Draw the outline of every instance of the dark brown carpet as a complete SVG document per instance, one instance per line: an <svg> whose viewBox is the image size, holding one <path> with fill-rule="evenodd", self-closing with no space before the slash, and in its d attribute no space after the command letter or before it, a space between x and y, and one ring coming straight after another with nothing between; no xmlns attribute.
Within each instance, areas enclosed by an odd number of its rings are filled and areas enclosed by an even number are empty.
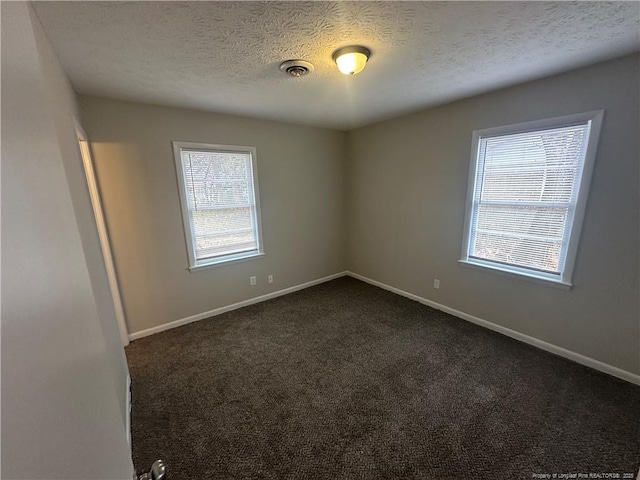
<svg viewBox="0 0 640 480"><path fill-rule="evenodd" d="M148 468L157 457L167 461L170 480L241 479L531 479L535 473L636 473L640 462L640 388L351 278L341 278L318 286L135 341L127 349L133 388L133 450L136 469Z"/></svg>

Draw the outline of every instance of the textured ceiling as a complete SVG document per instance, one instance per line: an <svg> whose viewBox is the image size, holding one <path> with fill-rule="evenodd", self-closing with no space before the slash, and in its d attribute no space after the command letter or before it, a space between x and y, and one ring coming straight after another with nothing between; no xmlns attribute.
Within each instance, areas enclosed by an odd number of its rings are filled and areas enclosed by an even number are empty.
<svg viewBox="0 0 640 480"><path fill-rule="evenodd" d="M640 49L640 2L234 2L35 2L34 7L77 92L151 103L211 110L345 129L355 127L411 111L626 54ZM350 78L339 73L330 56L337 47L358 43L373 50L367 69ZM297 57L314 63L316 71L303 78L286 77L279 69L280 62Z"/></svg>

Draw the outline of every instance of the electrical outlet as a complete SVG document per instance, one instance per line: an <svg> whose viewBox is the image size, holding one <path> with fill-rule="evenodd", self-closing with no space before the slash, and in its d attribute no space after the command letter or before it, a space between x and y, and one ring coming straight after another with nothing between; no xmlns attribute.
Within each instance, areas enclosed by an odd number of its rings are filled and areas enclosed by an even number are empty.
<svg viewBox="0 0 640 480"><path fill-rule="evenodd" d="M257 282L256 276L251 276L250 279L250 284L251 286L255 286Z"/></svg>
<svg viewBox="0 0 640 480"><path fill-rule="evenodd" d="M273 275L268 275L268 283L271 284L272 284L274 280Z"/></svg>
<svg viewBox="0 0 640 480"><path fill-rule="evenodd" d="M433 288L438 289L440 288L440 280L438 279L434 279L433 284Z"/></svg>

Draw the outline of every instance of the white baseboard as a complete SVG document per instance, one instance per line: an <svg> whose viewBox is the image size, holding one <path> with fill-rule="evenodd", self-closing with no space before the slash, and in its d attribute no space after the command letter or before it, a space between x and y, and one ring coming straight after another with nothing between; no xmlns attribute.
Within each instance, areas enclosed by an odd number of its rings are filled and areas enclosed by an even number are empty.
<svg viewBox="0 0 640 480"><path fill-rule="evenodd" d="M131 378L128 372L127 374L126 381L126 430L127 440L129 447L130 451L132 450L131 429L131 417L132 407L131 384Z"/></svg>
<svg viewBox="0 0 640 480"><path fill-rule="evenodd" d="M260 296L181 319L148 329L130 334L128 339L131 341L197 321L219 315L223 313L278 297L347 275L370 284L400 295L462 319L497 332L549 352L602 372L606 373L634 384L640 385L640 375L629 372L583 355L566 349L472 315L435 302L350 271L344 271L325 277ZM127 385L128 405L130 405L130 378ZM127 427L130 436L130 423Z"/></svg>
<svg viewBox="0 0 640 480"><path fill-rule="evenodd" d="M133 333L128 336L131 341L197 321L219 315L223 313L261 302L291 293L347 275L347 272L340 272L335 274L294 286L281 290L215 309L191 316L148 329Z"/></svg>
<svg viewBox="0 0 640 480"><path fill-rule="evenodd" d="M370 284L384 289L421 303L454 316L497 332L520 341L594 369L608 374L637 385L640 385L640 375L632 373L591 358L513 330L438 303L369 278L349 271L346 271L347 275Z"/></svg>

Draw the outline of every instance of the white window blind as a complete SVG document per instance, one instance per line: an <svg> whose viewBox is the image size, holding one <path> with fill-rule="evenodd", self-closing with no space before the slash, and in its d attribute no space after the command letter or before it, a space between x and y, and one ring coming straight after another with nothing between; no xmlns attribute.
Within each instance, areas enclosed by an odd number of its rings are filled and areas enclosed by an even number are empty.
<svg viewBox="0 0 640 480"><path fill-rule="evenodd" d="M208 147L178 144L177 161L182 182L183 212L191 250L190 259L193 267L235 259L261 253L260 246L259 211L256 200L256 183L254 179L254 150L235 147L215 146Z"/></svg>
<svg viewBox="0 0 640 480"><path fill-rule="evenodd" d="M468 220L466 244L463 251L463 261L476 262L509 271L563 281L567 279L565 272L585 169L592 122L588 119L566 125L500 134L495 132L477 135L475 164L473 170L470 212Z"/></svg>

